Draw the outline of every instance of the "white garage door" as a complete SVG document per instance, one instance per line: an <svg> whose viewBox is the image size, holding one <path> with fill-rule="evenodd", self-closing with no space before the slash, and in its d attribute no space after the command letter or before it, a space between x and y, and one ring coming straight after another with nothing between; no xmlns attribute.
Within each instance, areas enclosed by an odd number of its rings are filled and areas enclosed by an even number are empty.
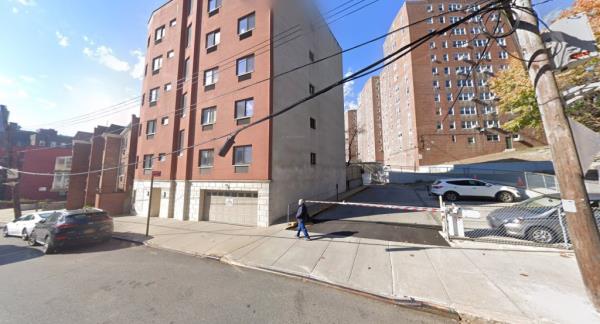
<svg viewBox="0 0 600 324"><path fill-rule="evenodd" d="M258 194L255 192L243 192L221 191L207 191L205 195L205 213L209 221L219 222L233 224L253 226L257 226Z"/></svg>

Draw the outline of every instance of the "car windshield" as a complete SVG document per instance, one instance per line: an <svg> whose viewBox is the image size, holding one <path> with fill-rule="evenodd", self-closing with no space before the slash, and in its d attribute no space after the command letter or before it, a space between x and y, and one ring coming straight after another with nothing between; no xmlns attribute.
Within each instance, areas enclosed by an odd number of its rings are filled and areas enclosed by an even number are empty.
<svg viewBox="0 0 600 324"><path fill-rule="evenodd" d="M545 196L540 196L542 197L537 197L526 200L517 205L517 206L528 208L553 208L558 206L561 204L561 200L558 198L551 197Z"/></svg>
<svg viewBox="0 0 600 324"><path fill-rule="evenodd" d="M42 218L45 219L54 214L54 212L47 212L45 213L41 213L37 214Z"/></svg>

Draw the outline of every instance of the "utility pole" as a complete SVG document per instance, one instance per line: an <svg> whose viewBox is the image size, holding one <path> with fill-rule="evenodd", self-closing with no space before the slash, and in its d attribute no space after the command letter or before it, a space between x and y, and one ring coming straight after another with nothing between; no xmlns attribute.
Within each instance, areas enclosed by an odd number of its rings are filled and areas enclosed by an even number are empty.
<svg viewBox="0 0 600 324"><path fill-rule="evenodd" d="M567 224L579 267L588 295L596 309L600 312L600 259L600 235L589 202L584 180L584 175L579 160L572 132L567 118L565 114L563 101L553 73L553 67L547 50L540 35L538 20L536 15L532 8L531 0L516 0L515 4L521 8L513 8L514 18L518 23L516 33L523 57L526 62L529 74L535 89L537 100L548 142L551 148L554 166L559 184L564 210L567 216ZM510 18L512 13L507 13Z"/></svg>
<svg viewBox="0 0 600 324"><path fill-rule="evenodd" d="M17 152L14 152L13 138L12 136L14 131L16 133L16 124L13 128L9 123L7 131L7 144L8 164L8 168L12 168L20 170L20 164L21 156L20 152L16 155L16 159L14 155ZM11 185L11 191L13 206L14 219L20 218L22 214L20 202L20 177L21 179L20 173L17 173L17 179L14 180ZM7 178L7 184L9 181L8 176Z"/></svg>

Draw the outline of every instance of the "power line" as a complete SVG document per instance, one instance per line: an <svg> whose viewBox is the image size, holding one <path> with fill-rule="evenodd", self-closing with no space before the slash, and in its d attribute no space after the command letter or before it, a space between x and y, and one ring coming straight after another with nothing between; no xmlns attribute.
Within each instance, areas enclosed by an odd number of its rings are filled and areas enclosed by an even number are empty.
<svg viewBox="0 0 600 324"><path fill-rule="evenodd" d="M338 56L371 44L403 30L425 22L431 19L455 13L457 11L445 11L445 12L430 16L425 18L400 27L381 35L361 43L305 64L303 64L289 70L244 86L240 88L211 97L205 98L205 100L214 100L248 88L255 85L289 74L309 66L323 62ZM191 111L196 109L199 103L195 103L187 107L177 108L165 115L159 116L156 118L163 118L178 114L188 109ZM109 132L91 137L94 138L98 138L111 133L124 130L130 127L142 125L144 124L141 122L139 123L117 128ZM490 0L483 0L478 3L484 3ZM40 150L47 149L52 149L50 148L40 148ZM364 75L355 79L357 79L366 75ZM368 73L373 73L375 70ZM460 11L466 11L467 9Z"/></svg>

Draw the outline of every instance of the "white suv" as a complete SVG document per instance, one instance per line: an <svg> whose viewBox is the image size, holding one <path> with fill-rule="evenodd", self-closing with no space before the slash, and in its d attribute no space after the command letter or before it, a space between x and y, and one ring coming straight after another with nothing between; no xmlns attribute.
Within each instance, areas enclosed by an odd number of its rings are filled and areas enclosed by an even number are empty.
<svg viewBox="0 0 600 324"><path fill-rule="evenodd" d="M518 189L510 186L498 185L491 184L480 180L468 178L458 178L454 179L441 179L434 182L431 187L431 193L438 196L442 196L446 201L455 201L462 197L487 197L495 199L499 201L509 203L521 198L520 194Z"/></svg>

